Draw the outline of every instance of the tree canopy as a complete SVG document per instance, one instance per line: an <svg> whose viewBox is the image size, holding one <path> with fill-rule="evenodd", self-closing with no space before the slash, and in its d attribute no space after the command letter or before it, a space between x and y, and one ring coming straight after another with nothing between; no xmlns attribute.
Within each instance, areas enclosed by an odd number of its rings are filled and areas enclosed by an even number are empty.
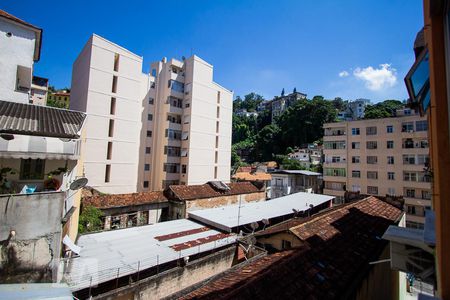
<svg viewBox="0 0 450 300"><path fill-rule="evenodd" d="M395 114L396 110L401 108L405 106L404 105L401 101L395 100L386 100L373 105L369 105L365 107L364 119L374 119L390 117L395 116Z"/></svg>

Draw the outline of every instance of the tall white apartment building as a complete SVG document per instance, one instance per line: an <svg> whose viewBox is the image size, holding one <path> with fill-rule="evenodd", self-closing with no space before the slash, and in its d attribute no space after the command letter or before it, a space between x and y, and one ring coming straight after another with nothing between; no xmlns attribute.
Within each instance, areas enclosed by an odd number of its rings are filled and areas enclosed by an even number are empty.
<svg viewBox="0 0 450 300"><path fill-rule="evenodd" d="M427 133L428 125L426 118L418 115L409 115L411 110L405 109L406 115L398 110L398 117L390 118L350 121L324 124L324 153L325 157L324 166L324 194L336 196L337 201L340 202L344 200L345 191L360 191L362 194L403 196L405 200L406 222L408 227L422 227L424 223L424 208L431 206L431 178L426 170L429 159L428 137Z"/></svg>
<svg viewBox="0 0 450 300"><path fill-rule="evenodd" d="M161 190L172 184L202 184L210 180L230 181L232 109L232 92L222 87L213 81L213 66L195 56L180 61L163 59L150 64L150 74L142 73L142 58L123 48L94 34L86 44L73 66L71 98L70 104L71 108L86 112L88 116L86 127L86 142L84 154L84 170L91 186L105 193L124 193L154 190Z"/></svg>

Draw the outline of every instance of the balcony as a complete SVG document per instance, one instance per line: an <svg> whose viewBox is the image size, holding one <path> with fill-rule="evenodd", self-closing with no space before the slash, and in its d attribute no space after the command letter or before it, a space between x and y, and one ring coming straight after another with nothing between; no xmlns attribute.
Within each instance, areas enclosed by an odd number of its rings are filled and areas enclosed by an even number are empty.
<svg viewBox="0 0 450 300"><path fill-rule="evenodd" d="M170 96L169 96L166 102L166 104L169 104L169 113L180 115L183 113L183 101L182 99Z"/></svg>
<svg viewBox="0 0 450 300"><path fill-rule="evenodd" d="M326 128L324 132L324 136L345 136L346 134L345 128L339 128L341 129L334 128L332 129Z"/></svg>
<svg viewBox="0 0 450 300"><path fill-rule="evenodd" d="M406 205L422 206L425 207L427 206L431 206L431 199L418 198L412 197L404 196L404 200Z"/></svg>

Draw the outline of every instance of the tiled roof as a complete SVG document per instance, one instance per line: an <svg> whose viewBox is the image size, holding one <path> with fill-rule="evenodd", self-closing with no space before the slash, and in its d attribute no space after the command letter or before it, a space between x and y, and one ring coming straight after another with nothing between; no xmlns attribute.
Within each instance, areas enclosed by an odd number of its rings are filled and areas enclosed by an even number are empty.
<svg viewBox="0 0 450 300"><path fill-rule="evenodd" d="M0 101L0 133L53 137L64 138L79 138L80 136L83 123L87 115L81 112L42 106L4 101Z"/></svg>
<svg viewBox="0 0 450 300"><path fill-rule="evenodd" d="M227 183L227 186L231 189L227 191L221 191L216 189L209 184L197 185L171 185L169 189L177 199L184 201L189 200L193 200L203 198L209 198L230 195L244 194L261 192L265 189L260 189L256 187L256 186L249 182L236 182L232 183Z"/></svg>
<svg viewBox="0 0 450 300"><path fill-rule="evenodd" d="M232 176L233 179L249 181L267 181L272 179L272 177L270 174L262 172L253 172L255 173L247 172L237 172L236 174Z"/></svg>
<svg viewBox="0 0 450 300"><path fill-rule="evenodd" d="M102 209L117 207L121 207L135 205L140 205L145 204L166 202L168 201L167 197L160 191L155 192L146 192L125 194L121 194L101 195L83 198L83 205L96 207Z"/></svg>
<svg viewBox="0 0 450 300"><path fill-rule="evenodd" d="M207 282L195 290L188 293L181 299L276 299L280 298L293 299L332 299L343 298L350 293L354 292L351 287L356 288L370 267L369 262L378 259L381 253L388 243L380 238L387 228L398 220L402 211L374 197L371 197L351 204L335 208L291 229L291 231L303 241L303 246L293 250L272 254L225 273Z"/></svg>

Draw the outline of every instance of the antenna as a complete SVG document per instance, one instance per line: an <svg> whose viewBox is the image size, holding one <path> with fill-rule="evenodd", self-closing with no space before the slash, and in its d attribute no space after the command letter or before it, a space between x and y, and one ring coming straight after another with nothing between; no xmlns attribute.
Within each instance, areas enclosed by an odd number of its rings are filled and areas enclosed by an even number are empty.
<svg viewBox="0 0 450 300"><path fill-rule="evenodd" d="M88 179L84 177L82 177L73 181L70 185L70 190L78 190L83 187L87 185L88 181Z"/></svg>

